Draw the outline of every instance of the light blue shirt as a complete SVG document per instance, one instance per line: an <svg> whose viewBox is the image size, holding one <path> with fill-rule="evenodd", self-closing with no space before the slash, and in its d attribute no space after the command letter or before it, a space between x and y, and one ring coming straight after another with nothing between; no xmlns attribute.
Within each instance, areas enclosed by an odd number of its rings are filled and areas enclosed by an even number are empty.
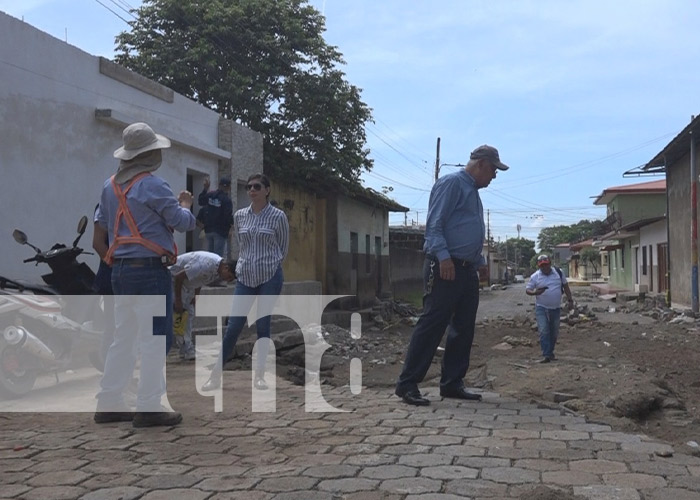
<svg viewBox="0 0 700 500"><path fill-rule="evenodd" d="M239 255L236 269L237 279L243 284L249 287L256 287L268 281L272 278L286 256L288 251L289 241L289 227L286 214L268 203L258 214L254 213L250 206L239 210L234 215L234 222L237 232L239 247Z"/></svg>
<svg viewBox="0 0 700 500"><path fill-rule="evenodd" d="M536 306L540 306L549 309L557 309L561 307L562 296L562 292L561 288L563 284L567 284L567 280L565 276L560 276L553 265L549 276L539 270L532 274L525 289L532 291L545 286L549 287L540 295L535 296L535 300Z"/></svg>
<svg viewBox="0 0 700 500"><path fill-rule="evenodd" d="M127 205L136 223L141 236L171 252L175 249L173 229L182 232L193 230L197 222L191 211L181 207L171 188L162 178L152 175L148 175L137 181L127 194ZM114 226L119 203L111 183L111 179L107 179L103 187L100 203L95 218L102 228L107 228L109 235L109 241L114 241ZM127 244L118 246L114 253L114 258L136 258L153 257L158 255L144 246L136 244ZM118 232L119 237L132 235L122 216ZM121 184L122 190L129 184Z"/></svg>
<svg viewBox="0 0 700 500"><path fill-rule="evenodd" d="M483 217L483 208L475 181L464 169L441 177L435 183L431 191L426 225L424 251L441 261L451 257L468 261L476 266L486 265L482 255L485 233L485 225Z"/></svg>

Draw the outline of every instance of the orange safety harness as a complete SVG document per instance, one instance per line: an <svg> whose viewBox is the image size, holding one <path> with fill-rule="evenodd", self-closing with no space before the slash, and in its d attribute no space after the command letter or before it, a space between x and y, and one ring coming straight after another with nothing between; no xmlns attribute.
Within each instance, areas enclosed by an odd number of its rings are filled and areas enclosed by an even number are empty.
<svg viewBox="0 0 700 500"><path fill-rule="evenodd" d="M171 265L175 263L177 259L177 245L174 245L175 249L174 253L151 241L141 236L136 223L128 207L126 195L136 182L146 176L151 175L149 172L143 172L132 179L123 191L115 181L115 177L111 176L111 184L119 203L119 207L116 214L113 232L114 235L112 244L110 245L104 260L110 266L113 264L114 258L113 254L118 246L126 244L138 244L145 247L159 255L164 265ZM118 236L118 232L122 216L124 219L131 235Z"/></svg>

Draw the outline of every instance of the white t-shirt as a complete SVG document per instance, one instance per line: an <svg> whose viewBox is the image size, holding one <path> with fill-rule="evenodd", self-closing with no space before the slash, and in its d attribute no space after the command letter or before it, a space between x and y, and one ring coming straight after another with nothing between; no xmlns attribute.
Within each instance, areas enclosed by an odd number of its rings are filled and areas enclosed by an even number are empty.
<svg viewBox="0 0 700 500"><path fill-rule="evenodd" d="M550 275L544 274L540 269L531 275L526 286L526 290L533 290L546 286L548 287L542 295L535 296L536 301L536 305L549 309L557 309L561 307L562 296L562 292L561 288L563 284L567 284L566 276L561 276L552 265Z"/></svg>
<svg viewBox="0 0 700 500"><path fill-rule="evenodd" d="M218 278L218 267L223 258L215 253L204 251L195 251L179 255L175 264L169 267L169 269L173 277L184 269L187 279L183 284L183 288L188 288L193 290L209 283Z"/></svg>

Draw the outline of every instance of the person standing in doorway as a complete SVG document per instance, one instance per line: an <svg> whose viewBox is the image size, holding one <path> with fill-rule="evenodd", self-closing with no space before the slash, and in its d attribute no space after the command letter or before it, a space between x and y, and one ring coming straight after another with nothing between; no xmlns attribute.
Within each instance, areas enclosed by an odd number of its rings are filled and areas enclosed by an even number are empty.
<svg viewBox="0 0 700 500"><path fill-rule="evenodd" d="M480 401L482 395L467 392L463 381L468 369L479 299L479 267L486 264L482 254L485 232L483 209L478 190L488 186L499 170L506 171L509 167L501 162L498 151L491 146L483 145L471 152L470 159L463 170L443 176L436 181L431 191L426 224L424 251L426 255L423 268L424 284L423 311L413 332L401 373L394 392L408 405L427 406L431 402L420 393L418 385L425 377L447 328L447 336L443 358L440 391L441 397Z"/></svg>
<svg viewBox="0 0 700 500"><path fill-rule="evenodd" d="M269 202L271 188L269 179L263 174L254 174L248 178L246 189L251 202L250 206L239 210L235 213L234 222L240 251L236 268L237 280L234 291L234 306L238 312L244 310L249 311L256 296L278 296L282 290L283 280L282 263L288 252L289 238L289 227L286 214L281 210L272 206ZM230 357L246 321L246 316L235 315L229 318L218 361L209 379L202 388L203 392L219 389L221 382L221 372L223 365ZM257 361L255 368L254 388L263 390L268 388L264 379L265 363L269 346L271 318L268 310L262 311L268 314L256 320L258 342ZM272 309L262 304L263 309Z"/></svg>
<svg viewBox="0 0 700 500"><path fill-rule="evenodd" d="M538 271L532 274L526 286L526 295L535 296L535 314L543 357L539 363L548 363L555 360L554 350L559 332L562 296L562 292L566 293L569 309L573 309L573 298L566 278L559 268L554 272L548 255L542 254L537 259Z"/></svg>
<svg viewBox="0 0 700 500"><path fill-rule="evenodd" d="M201 211L203 214L200 219L205 233L209 251L223 257L225 256L226 246L229 237L233 222L233 204L230 196L231 188L231 179L224 177L219 180L218 189L214 191L209 191L210 183L209 177L206 177L203 185L204 187L198 198L198 203L202 207Z"/></svg>

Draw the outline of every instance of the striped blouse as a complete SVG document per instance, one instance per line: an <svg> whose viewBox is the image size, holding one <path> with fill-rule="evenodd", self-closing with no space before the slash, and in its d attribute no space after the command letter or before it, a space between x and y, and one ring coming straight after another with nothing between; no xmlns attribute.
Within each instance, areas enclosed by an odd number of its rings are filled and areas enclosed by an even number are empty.
<svg viewBox="0 0 700 500"><path fill-rule="evenodd" d="M288 251L289 239L289 227L286 213L268 204L256 215L250 206L236 211L234 215L234 224L236 228L239 247L239 256L236 268L237 279L244 285L251 287L256 287L271 279L286 256Z"/></svg>

